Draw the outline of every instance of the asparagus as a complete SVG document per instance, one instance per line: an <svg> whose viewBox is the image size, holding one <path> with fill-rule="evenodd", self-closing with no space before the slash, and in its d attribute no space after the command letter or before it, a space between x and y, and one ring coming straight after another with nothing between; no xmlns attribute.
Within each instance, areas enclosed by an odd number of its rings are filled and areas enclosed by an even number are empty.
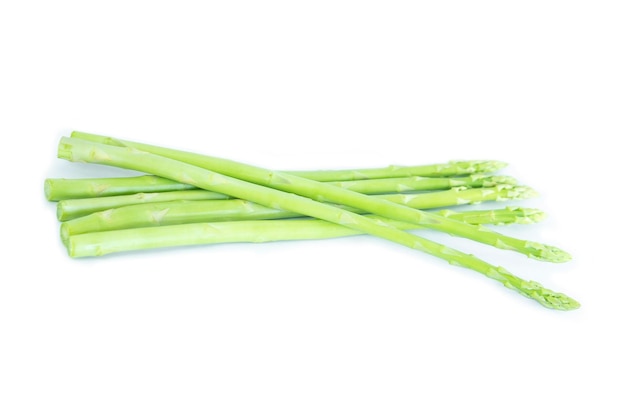
<svg viewBox="0 0 626 417"><path fill-rule="evenodd" d="M174 201L133 205L101 211L82 217L67 221L61 224L61 237L64 242L69 235L81 234L97 231L115 230L162 225L239 220L258 220L281 219L299 217L299 214L282 210L271 208L240 199L224 200Z"/></svg>
<svg viewBox="0 0 626 417"><path fill-rule="evenodd" d="M50 201L58 201L62 200L112 196L133 194L145 192L156 192L173 191L194 189L195 187L155 176L149 175L143 175L141 176L110 178L89 178L73 179L51 178L46 179L44 185L44 190L46 198Z"/></svg>
<svg viewBox="0 0 626 417"><path fill-rule="evenodd" d="M505 184L501 184L494 187L470 189L462 187L457 187L446 191L412 194L394 194L382 195L376 196L394 203L404 205L416 209L428 209L471 204L479 204L483 202L494 201L521 200L536 197L538 192L527 186L513 186Z"/></svg>
<svg viewBox="0 0 626 417"><path fill-rule="evenodd" d="M516 180L507 176L489 176L482 174L474 174L469 176L448 178L434 178L414 176L413 177L393 178L361 180L334 182L327 183L344 189L366 194L376 194L394 192L400 192L444 190L459 187L492 187L499 184L507 184L512 185L516 184Z"/></svg>
<svg viewBox="0 0 626 417"><path fill-rule="evenodd" d="M195 188L191 190L177 191L171 191L159 193L141 193L129 195L119 195L113 196L62 200L57 203L57 210L56 212L58 220L63 221L74 219L94 213L109 209L140 204L182 200L190 201L201 200L219 200L231 198L224 194Z"/></svg>
<svg viewBox="0 0 626 417"><path fill-rule="evenodd" d="M490 187L475 189L467 189L463 187L456 187L450 190L416 194L387 194L377 195L378 198L383 198L396 203L419 209L436 208L468 204L476 204L487 201L495 201L518 200L535 197L537 192L526 186L513 186L506 184L499 184L494 187ZM57 203L57 218L61 221L70 220L93 213L115 208L138 204L185 200L218 200L231 198L226 195L198 189L182 191L174 191L159 193L141 193L133 195L129 195L63 200Z"/></svg>
<svg viewBox="0 0 626 417"><path fill-rule="evenodd" d="M67 248L70 256L75 257L99 256L124 251L193 245L233 242L252 242L257 243L284 240L318 239L353 235L360 232L346 227L319 220L257 220L210 223L200 223L89 233L69 237ZM420 249L446 260L452 265L463 266L481 273L501 283L506 287L538 302L545 307L564 311L576 309L580 306L578 302L564 294L547 289L536 282L523 280L501 267L496 267L475 257L434 242L421 238L416 238ZM397 222L388 219L371 217L372 221L399 226ZM404 223L408 226L415 225Z"/></svg>
<svg viewBox="0 0 626 417"><path fill-rule="evenodd" d="M389 240L413 249L422 251L447 261L451 264L471 269L500 282L506 287L534 300L549 308L564 310L570 310L579 307L578 303L566 295L543 288L539 283L524 280L499 267L492 265L473 256L396 228L383 220L373 219L304 197L232 178L197 166L133 148L105 145L73 138L62 138L59 145L58 156L63 159L103 164L141 171L178 181L191 184L197 187L227 194L273 208L296 212L340 225ZM137 241L137 247L149 247L147 242L142 242L139 233L157 233L157 240L167 240L173 245L182 240L188 243L208 235L208 230L222 223L208 223L199 233L189 229L190 225L177 225L154 228L132 229L85 234L70 237L68 249L70 255L75 255L76 239L88 239L89 236L98 238L98 234L115 234L117 240L125 235ZM261 235L261 230L255 230L256 241ZM441 216L435 218L453 221ZM254 230L250 225L246 230ZM377 201L385 201L381 199L373 199Z"/></svg>
<svg viewBox="0 0 626 417"><path fill-rule="evenodd" d="M62 223L61 228L61 235L63 242L67 241L68 236L99 231L116 230L164 225L207 222L243 220L259 220L280 219L300 217L300 214L271 208L239 199L225 200L179 201L133 205L98 212ZM439 211L440 215L473 224L491 224L532 223L541 220L545 214L535 209L508 208L499 210L489 210L458 212L447 210ZM345 209L360 213L364 212L344 207Z"/></svg>
<svg viewBox="0 0 626 417"><path fill-rule="evenodd" d="M44 190L46 198L50 201L117 196L139 193L150 193L197 189L193 186L150 175L114 178L92 178L70 179L49 178L45 180ZM483 174L473 174L467 176L450 178L446 177L439 178L429 177L398 177L367 180L338 181L329 183L350 190L367 194L372 194L398 192L443 190L461 186L468 187L490 187L500 184L516 184L515 179L507 176L491 176Z"/></svg>
<svg viewBox="0 0 626 417"><path fill-rule="evenodd" d="M152 216L147 206L136 218L131 220L123 227L113 227L110 222L111 216L106 212L98 213L100 224L92 229L72 230L67 229L62 240L69 250L72 257L95 256L130 250L146 249L167 246L167 241L153 242L138 245L139 239L128 239L127 235L123 235L122 242L117 242L115 235L96 235L104 238L97 245L93 237L96 233L115 230L133 230L135 234L140 228L160 227L182 224L213 223L221 222L232 223L238 221L242 224L252 225L263 233L255 237L251 228L246 241L266 242L266 241L320 239L360 235L360 231L324 221L299 218L298 221L278 221L285 218L275 217L271 214L287 213L275 210L269 215L253 208L242 212L232 203L238 203L238 207L255 204L241 200L209 202L219 205L224 204L233 206L232 211L225 207L223 212L215 215L211 213L205 217L187 218L169 217L170 212L165 213L158 207ZM445 209L439 213L448 217L474 224L505 224L520 223L527 224L541 221L545 215L542 211L535 209L508 207L504 209L460 212ZM189 244L241 242L241 229L233 226L235 240L231 241L227 234L230 225L220 229L220 235L209 234L206 242L193 242ZM387 219L373 215L365 215L366 217L383 221L392 226L404 230L420 229L414 224ZM80 234L91 234L92 236L84 241L71 239ZM182 245L187 244L184 239L176 240ZM256 222L250 220L264 220Z"/></svg>
<svg viewBox="0 0 626 417"><path fill-rule="evenodd" d="M424 177L443 177L482 173L491 173L503 168L508 164L498 161L486 161L475 160L471 161L454 161L444 164L439 164L420 166L390 166L385 168L369 169L343 170L307 171L288 171L289 174L313 180L325 182L332 181L347 181L363 179L371 179L395 177L421 176ZM72 136L87 139L97 136L83 132L73 132Z"/></svg>
<svg viewBox="0 0 626 417"><path fill-rule="evenodd" d="M331 202L361 209L367 212L398 220L422 225L457 236L466 238L502 249L515 251L537 260L556 262L565 262L570 260L571 256L563 250L552 246L520 239L498 233L484 227L471 225L415 209L383 199L376 198L327 184L285 173L273 171L251 165L216 157L171 149L145 144L78 132L72 132L73 140L79 137L100 144L104 147L125 147L161 156L210 170L217 173L275 189L311 198L323 202ZM69 138L63 138L68 142Z"/></svg>
<svg viewBox="0 0 626 417"><path fill-rule="evenodd" d="M490 224L494 225L527 224L537 223L544 220L546 216L545 212L534 208L508 206L502 209L490 210L481 210L457 212L449 209L438 211L438 214L447 217L452 217L460 221L471 224Z"/></svg>

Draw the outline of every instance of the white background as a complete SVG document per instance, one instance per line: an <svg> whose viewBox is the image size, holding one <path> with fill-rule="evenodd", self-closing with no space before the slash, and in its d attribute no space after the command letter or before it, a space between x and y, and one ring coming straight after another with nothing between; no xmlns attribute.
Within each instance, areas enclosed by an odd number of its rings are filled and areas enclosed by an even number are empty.
<svg viewBox="0 0 626 417"><path fill-rule="evenodd" d="M7 1L0 3L0 130L2 141L0 324L0 416L305 416L584 415L625 416L626 367L624 334L623 167L626 103L626 15L621 1L336 2L330 1L133 2ZM466 250L580 300L582 308L571 313L548 310L475 273L372 237L313 242L229 245L146 252L83 260L70 260L59 242L54 206L43 198L43 178L122 174L111 168L73 164L56 159L56 141L73 130L82 130L197 151L279 169L338 168L443 162L453 159L499 159L511 164L503 172L538 190L543 196L519 204L543 209L551 216L541 224L508 228L503 232L561 246L575 255L571 264L548 264L433 233L425 235Z"/></svg>

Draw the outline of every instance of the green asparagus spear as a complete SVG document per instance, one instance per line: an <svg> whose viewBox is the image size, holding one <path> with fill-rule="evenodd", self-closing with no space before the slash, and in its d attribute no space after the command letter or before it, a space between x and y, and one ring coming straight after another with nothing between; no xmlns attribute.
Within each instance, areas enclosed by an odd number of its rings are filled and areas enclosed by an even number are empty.
<svg viewBox="0 0 626 417"><path fill-rule="evenodd" d="M428 177L443 177L464 175L480 173L489 173L497 171L505 167L508 164L498 161L485 161L476 160L472 161L454 161L444 164L439 164L420 166L391 166L384 168L367 169L343 170L305 171L287 171L290 174L317 181L325 182L334 181L346 181L368 179L417 176ZM82 132L73 132L72 136L87 139L94 136L90 134Z"/></svg>
<svg viewBox="0 0 626 417"><path fill-rule="evenodd" d="M384 199L376 198L327 184L230 160L209 156L101 136L74 132L74 137L82 137L94 143L109 144L115 147L127 147L172 159L207 169L220 174L279 190L307 197L324 202L331 202L357 208L367 212L396 220L418 224L453 235L470 239L502 249L516 251L534 259L553 262L565 262L570 260L571 256L563 250L552 246L511 237L480 226L476 226L404 206Z"/></svg>
<svg viewBox="0 0 626 417"><path fill-rule="evenodd" d="M500 184L493 187L470 189L456 187L450 190L415 194L384 194L376 196L396 203L419 209L436 208L469 204L476 204L487 201L495 201L518 200L535 197L537 192L526 186L513 186L505 184ZM231 198L226 195L195 188L194 190L164 192L160 193L143 193L128 195L62 200L57 203L57 218L61 221L71 220L93 213L115 208L138 204L185 200L217 200Z"/></svg>
<svg viewBox="0 0 626 417"><path fill-rule="evenodd" d="M66 179L50 178L46 179L44 188L46 198L50 201L90 198L147 193L197 189L193 186L150 175L138 176L114 178L92 178ZM333 182L329 183L346 189L367 194L375 194L397 192L443 190L458 187L490 187L500 184L517 184L513 178L506 176L490 176L483 174L473 174L462 177L445 178L421 177L399 177L368 180L360 180Z"/></svg>
<svg viewBox="0 0 626 417"><path fill-rule="evenodd" d="M457 212L449 209L438 211L437 214L447 217L451 217L457 220L472 224L487 224L498 225L521 224L528 224L537 223L544 220L546 216L545 212L535 208L517 207L510 206L502 209L488 210L481 210Z"/></svg>
<svg viewBox="0 0 626 417"><path fill-rule="evenodd" d="M289 212L270 208L239 199L225 200L178 201L132 205L106 210L64 222L61 226L61 236L63 241L67 240L68 236L99 231L116 230L164 225L209 222L243 220L259 220L280 219L300 217L298 213ZM538 221L543 217L543 213L535 209L507 208L506 209L459 212L448 210L439 211L440 215L473 224L491 224L530 223ZM360 213L360 211L344 207L349 210Z"/></svg>
<svg viewBox="0 0 626 417"><path fill-rule="evenodd" d="M536 191L527 186L513 186L505 184L501 184L494 187L465 189L464 187L457 187L446 191L411 194L389 194L376 196L394 203L404 205L416 209L428 209L471 204L479 204L483 202L494 201L520 200L532 198L538 195Z"/></svg>
<svg viewBox="0 0 626 417"><path fill-rule="evenodd" d="M93 214L95 221L88 227L77 228L67 227L63 232L62 240L68 247L71 236L115 230L138 229L147 227L166 226L182 224L229 222L239 221L246 222L253 220L266 220L265 226L259 227L264 223L244 223L255 225L273 240L291 240L320 239L358 235L363 233L357 230L319 220L312 222L297 221L289 222L274 221L277 219L286 219L289 214L297 216L297 214L267 208L242 200L235 199L223 201L209 201L209 205L217 205L216 209L189 217L179 213L171 216L173 210L184 209L187 203L176 205L170 211L166 208L168 203L147 204L142 206L130 206L136 215L132 219L127 216L125 224L114 224L118 209ZM508 207L503 209L460 212L445 210L438 212L444 216L475 224L486 224L501 225L517 223L526 224L541 221L545 215L542 211L535 209ZM385 219L374 215L365 215L366 217L383 221L392 226L402 230L411 230L421 228L414 224ZM113 253L102 248L74 246L73 253L95 256L96 251L100 254ZM115 246L117 251L123 251L123 244L107 243L107 245ZM274 227L278 228L277 233L269 230ZM72 222L62 223L62 226L69 226ZM260 237L261 241L268 241L267 237ZM215 239L209 243L221 243ZM288 226L292 229L287 231ZM209 239L218 238L214 236Z"/></svg>
<svg viewBox="0 0 626 417"><path fill-rule="evenodd" d="M182 200L188 201L205 200L218 200L229 199L230 197L224 194L199 189L195 186L192 190L172 191L157 193L141 193L129 195L120 195L105 197L100 197L62 200L57 203L57 216L58 220L63 221L74 219L93 213L115 208L140 204Z"/></svg>
<svg viewBox="0 0 626 417"><path fill-rule="evenodd" d="M344 189L366 194L377 194L395 192L430 191L451 189L457 187L491 187L501 184L507 184L512 185L516 184L516 180L507 176L489 176L482 174L474 174L469 176L448 178L410 177L361 180L334 182L327 183Z"/></svg>
<svg viewBox="0 0 626 417"><path fill-rule="evenodd" d="M304 197L257 185L233 178L196 166L129 147L110 146L73 138L62 138L59 145L58 156L64 159L103 164L141 171L178 181L191 184L197 187L227 194L273 208L296 212L337 224L386 239L413 249L422 251L445 260L452 264L474 270L500 282L507 287L550 308L565 310L575 309L580 305L568 296L545 289L536 282L523 280L500 267L494 266L475 257L393 227L383 220L373 219ZM121 238L120 234L130 233L130 239L137 239L138 248L145 244L137 233L154 230L162 239L183 240L188 243L198 237L207 236L207 231L194 232L184 228L190 225L175 225L156 228L133 229L85 234L69 238L69 252L72 256L75 239L82 237L108 233L118 234L116 238ZM446 219L442 215L436 218Z"/></svg>
<svg viewBox="0 0 626 417"><path fill-rule="evenodd" d="M58 201L62 200L112 196L134 194L148 192L154 193L159 192L195 189L195 187L155 176L149 175L144 175L140 176L111 178L91 178L71 179L51 178L45 179L44 189L45 195L48 201Z"/></svg>
<svg viewBox="0 0 626 417"><path fill-rule="evenodd" d="M210 223L200 223L99 232L70 236L67 245L69 256L76 257L98 256L125 251L181 246L233 242L267 242L281 240L319 239L333 237L347 236L360 233L353 229L319 220L257 220ZM496 267L473 256L416 236L416 248L446 260L453 265L467 267L501 283L506 287L538 302L548 308L567 311L578 308L581 304L564 294L555 292L543 287L537 282L523 280L501 267ZM399 224L384 218L371 218L383 224Z"/></svg>

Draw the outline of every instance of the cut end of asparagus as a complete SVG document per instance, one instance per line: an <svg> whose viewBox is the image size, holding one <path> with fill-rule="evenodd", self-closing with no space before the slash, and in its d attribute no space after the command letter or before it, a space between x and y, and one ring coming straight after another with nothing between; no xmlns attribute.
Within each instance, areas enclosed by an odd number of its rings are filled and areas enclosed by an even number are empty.
<svg viewBox="0 0 626 417"><path fill-rule="evenodd" d="M60 234L61 240L65 247L67 248L69 243L70 233L70 229L67 223L61 223L60 230Z"/></svg>
<svg viewBox="0 0 626 417"><path fill-rule="evenodd" d="M544 306L553 309L565 311L573 310L580 307L580 303L572 298L562 293L558 293L545 288L535 281L529 281L523 284L523 294L537 301Z"/></svg>
<svg viewBox="0 0 626 417"><path fill-rule="evenodd" d="M52 180L48 178L44 182L44 192L45 198L49 201L53 201L52 198Z"/></svg>
<svg viewBox="0 0 626 417"><path fill-rule="evenodd" d="M63 199L62 201L57 202L56 210L56 214L57 218L59 221L63 221L67 220L65 207L64 207L66 204Z"/></svg>
<svg viewBox="0 0 626 417"><path fill-rule="evenodd" d="M62 137L59 143L57 150L57 157L61 159L64 159L69 161L73 161L73 146L65 141L66 137Z"/></svg>

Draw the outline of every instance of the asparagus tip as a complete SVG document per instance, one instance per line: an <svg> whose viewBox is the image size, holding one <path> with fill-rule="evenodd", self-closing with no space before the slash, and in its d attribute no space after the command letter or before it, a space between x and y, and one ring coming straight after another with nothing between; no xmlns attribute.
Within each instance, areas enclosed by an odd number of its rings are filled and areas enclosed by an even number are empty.
<svg viewBox="0 0 626 417"><path fill-rule="evenodd" d="M508 163L500 161L492 160L487 160L483 161L476 161L475 163L477 172L494 172L502 169L509 165Z"/></svg>
<svg viewBox="0 0 626 417"><path fill-rule="evenodd" d="M507 166L508 164L504 162L491 160L456 160L449 162L461 169L464 173L468 174L479 173L487 173L497 171Z"/></svg>
<svg viewBox="0 0 626 417"><path fill-rule="evenodd" d="M490 177L490 179L493 185L502 184L515 185L519 182L516 179L510 176L498 175L499 176L494 176Z"/></svg>
<svg viewBox="0 0 626 417"><path fill-rule="evenodd" d="M567 311L576 309L580 307L580 303L572 298L562 293L558 293L545 288L538 283L533 281L530 281L524 285L524 293L531 298L537 301L544 306L550 308L558 310Z"/></svg>
<svg viewBox="0 0 626 417"><path fill-rule="evenodd" d="M557 263L562 263L570 261L572 258L570 254L559 248L552 246L534 242L527 242L526 247L533 251L528 256L534 259L552 262Z"/></svg>
<svg viewBox="0 0 626 417"><path fill-rule="evenodd" d="M534 198L539 196L538 192L530 187L526 186L513 186L506 184L500 184L495 187L505 194L505 195L495 200L498 201L505 201L511 199L519 200L526 199Z"/></svg>
<svg viewBox="0 0 626 417"><path fill-rule="evenodd" d="M508 163L501 161L485 161L485 166L492 171L496 171L504 168L508 166Z"/></svg>
<svg viewBox="0 0 626 417"><path fill-rule="evenodd" d="M515 214L516 214L515 223L522 224L528 224L537 223L543 221L547 216L545 212L541 210L533 208L517 207L506 207L506 210L508 210Z"/></svg>

